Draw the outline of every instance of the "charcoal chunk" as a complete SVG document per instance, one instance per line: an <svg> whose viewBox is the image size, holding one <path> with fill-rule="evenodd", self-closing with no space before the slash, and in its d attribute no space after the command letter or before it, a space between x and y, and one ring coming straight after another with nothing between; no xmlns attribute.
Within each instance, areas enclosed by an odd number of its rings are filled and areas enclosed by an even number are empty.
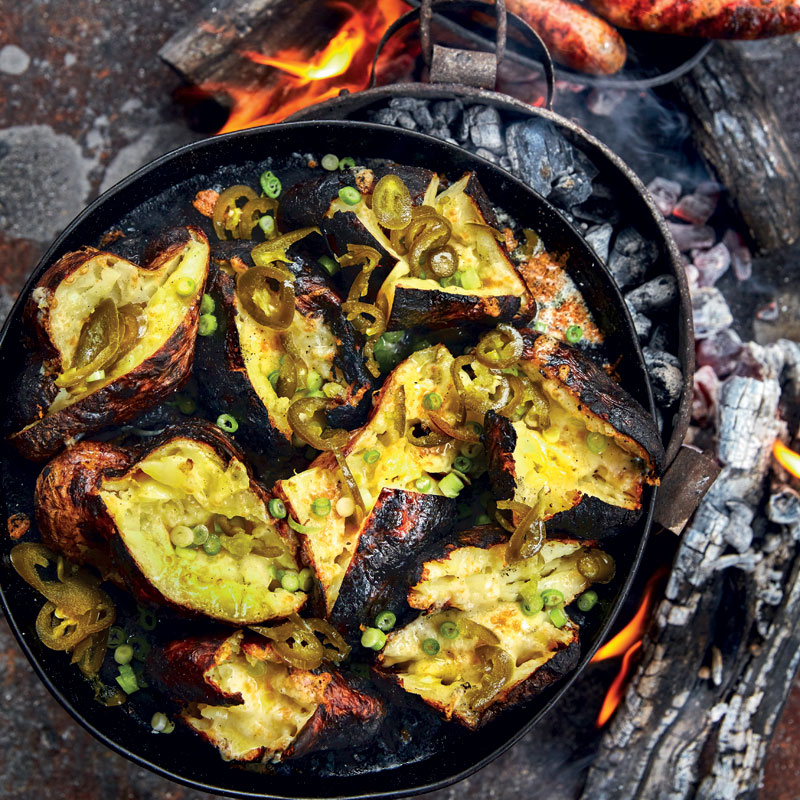
<svg viewBox="0 0 800 800"><path fill-rule="evenodd" d="M739 334L729 328L699 341L696 348L697 365L701 367L706 366L711 367L719 378L724 378L731 374L736 367L743 349L743 344Z"/></svg>
<svg viewBox="0 0 800 800"><path fill-rule="evenodd" d="M620 220L619 204L611 189L595 180L592 194L584 203L574 206L571 210L575 217L583 221L595 224L609 223L615 226Z"/></svg>
<svg viewBox="0 0 800 800"><path fill-rule="evenodd" d="M632 310L646 314L663 308L674 301L677 296L677 283L674 277L670 275L661 275L628 292L625 296L626 301Z"/></svg>
<svg viewBox="0 0 800 800"><path fill-rule="evenodd" d="M389 107L401 111L414 112L418 109L426 106L426 101L420 99L409 97L399 97L390 99Z"/></svg>
<svg viewBox="0 0 800 800"><path fill-rule="evenodd" d="M404 129L413 130L417 130L417 124L413 116L409 112L403 111L398 114L396 124Z"/></svg>
<svg viewBox="0 0 800 800"><path fill-rule="evenodd" d="M603 262L607 262L609 256L610 244L613 233L613 225L606 223L594 226L587 231L585 235L585 240L593 249L597 255Z"/></svg>
<svg viewBox="0 0 800 800"><path fill-rule="evenodd" d="M430 131L434 124L432 116L427 106L426 105L422 105L411 111L413 117L420 128L424 131Z"/></svg>
<svg viewBox="0 0 800 800"><path fill-rule="evenodd" d="M549 197L552 202L564 208L571 208L587 200L592 195L592 184L590 178L582 171L577 171L561 175L553 186Z"/></svg>
<svg viewBox="0 0 800 800"><path fill-rule="evenodd" d="M767 514L769 519L773 522L780 524L797 524L800 520L800 496L795 490L787 486L779 491L771 495L767 507Z"/></svg>
<svg viewBox="0 0 800 800"><path fill-rule="evenodd" d="M469 108L463 113L462 125L467 127L469 137L474 147L486 149L498 154L503 153L505 149L503 140L501 119L498 110L489 106L477 105Z"/></svg>
<svg viewBox="0 0 800 800"><path fill-rule="evenodd" d="M434 120L439 123L448 126L453 124L463 109L462 103L458 100L451 100L447 101L439 101L433 104L431 108L431 113Z"/></svg>
<svg viewBox="0 0 800 800"><path fill-rule="evenodd" d="M567 143L550 122L543 120L531 120L512 124L507 128L505 137L508 156L514 173L518 175L536 191L545 196L549 195L551 184L572 166L574 159L572 147Z"/></svg>
<svg viewBox="0 0 800 800"><path fill-rule="evenodd" d="M633 323L637 336L640 342L645 342L650 333L652 326L652 322L648 317L643 314L638 313L630 309Z"/></svg>
<svg viewBox="0 0 800 800"><path fill-rule="evenodd" d="M657 351L645 346L643 350L645 362L651 382L655 401L662 406L669 406L675 403L680 396L683 385L683 376L680 366L680 361L673 355L664 351Z"/></svg>
<svg viewBox="0 0 800 800"><path fill-rule="evenodd" d="M393 126L396 124L400 112L398 110L391 108L383 108L378 110L371 115L374 122L381 124Z"/></svg>
<svg viewBox="0 0 800 800"><path fill-rule="evenodd" d="M630 227L621 230L616 239L609 260L609 267L620 288L626 288L640 281L645 275L648 269L654 262L658 254L657 246L653 243L648 241L634 228Z"/></svg>
<svg viewBox="0 0 800 800"><path fill-rule="evenodd" d="M499 158L497 154L485 148L478 148L473 152L478 156L486 159L491 162L495 164L499 163Z"/></svg>
<svg viewBox="0 0 800 800"><path fill-rule="evenodd" d="M667 350L671 339L669 326L662 323L654 328L650 336L650 339L648 345L651 349L658 350Z"/></svg>

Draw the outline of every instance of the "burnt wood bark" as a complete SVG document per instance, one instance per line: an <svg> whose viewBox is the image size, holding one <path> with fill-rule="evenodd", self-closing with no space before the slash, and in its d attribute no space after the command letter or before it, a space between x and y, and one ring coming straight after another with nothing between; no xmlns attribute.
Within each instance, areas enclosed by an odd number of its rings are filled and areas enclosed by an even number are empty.
<svg viewBox="0 0 800 800"><path fill-rule="evenodd" d="M194 17L159 50L160 57L174 68L190 83L206 86L212 94L224 97L224 86L248 90L267 87L274 83L276 70L248 59L242 53L249 50L272 56L280 50L290 48L309 52L327 42L331 32L336 30L342 13L318 0L217 0L202 7Z"/></svg>
<svg viewBox="0 0 800 800"><path fill-rule="evenodd" d="M641 660L621 706L603 736L599 753L589 772L582 798L594 800L617 798L702 798L706 800L745 798L756 800L765 753L800 660L800 521L790 525L769 525L764 512L763 499L773 440L783 427L777 417L782 380L795 381L800 355L800 345L784 341L763 349L750 344L750 354L757 356L758 373L754 377L734 376L724 382L720 396L718 457L725 465L683 536L664 597L656 611L643 643Z"/></svg>
<svg viewBox="0 0 800 800"><path fill-rule="evenodd" d="M760 87L749 73L748 67L734 45L720 42L694 70L676 82L675 91L679 102L688 111L696 145L709 166L729 192L730 201L749 228L753 240L759 249L767 251L791 244L800 237L800 217L796 212L800 196L800 169L784 134L765 87Z"/></svg>

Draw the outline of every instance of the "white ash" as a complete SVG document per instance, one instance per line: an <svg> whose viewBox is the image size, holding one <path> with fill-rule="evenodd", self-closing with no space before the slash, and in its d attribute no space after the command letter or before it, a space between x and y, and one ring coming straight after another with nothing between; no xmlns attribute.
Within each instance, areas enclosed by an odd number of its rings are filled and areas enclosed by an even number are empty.
<svg viewBox="0 0 800 800"><path fill-rule="evenodd" d="M733 323L733 317L729 307L722 293L715 287L700 287L691 289L695 336L699 339L705 338L729 328Z"/></svg>

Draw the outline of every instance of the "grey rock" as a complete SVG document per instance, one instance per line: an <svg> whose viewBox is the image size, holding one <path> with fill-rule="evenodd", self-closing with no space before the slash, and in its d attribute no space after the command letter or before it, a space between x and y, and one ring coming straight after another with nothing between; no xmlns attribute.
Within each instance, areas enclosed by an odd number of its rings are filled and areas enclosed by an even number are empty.
<svg viewBox="0 0 800 800"><path fill-rule="evenodd" d="M677 296L677 281L672 275L661 275L628 292L625 296L626 301L633 310L646 314L663 308L674 301Z"/></svg>
<svg viewBox="0 0 800 800"><path fill-rule="evenodd" d="M651 381L654 398L660 406L669 406L676 402L680 395L683 385L683 378L679 360L671 354L664 351L657 351L645 346L643 350L645 362Z"/></svg>
<svg viewBox="0 0 800 800"><path fill-rule="evenodd" d="M610 244L613 233L613 226L607 222L603 224L594 226L587 231L584 238L603 262L607 262L609 256Z"/></svg>
<svg viewBox="0 0 800 800"><path fill-rule="evenodd" d="M0 147L6 154L0 161L0 230L10 236L42 242L51 241L85 205L90 191L88 173L92 164L84 158L78 144L69 136L55 133L51 127L44 125L11 127L0 131Z"/></svg>

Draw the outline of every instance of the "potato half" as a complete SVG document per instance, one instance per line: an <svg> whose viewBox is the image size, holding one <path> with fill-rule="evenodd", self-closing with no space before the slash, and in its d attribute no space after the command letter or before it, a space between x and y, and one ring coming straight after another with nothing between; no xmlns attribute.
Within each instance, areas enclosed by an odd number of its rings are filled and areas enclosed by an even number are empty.
<svg viewBox="0 0 800 800"><path fill-rule="evenodd" d="M189 227L172 236L157 257L143 268L114 255L89 248L65 255L47 271L29 297L24 317L36 336L44 363L41 392L50 400L41 416L10 437L22 455L36 460L49 457L79 435L129 420L167 397L188 378L192 364L199 309L208 270L208 241L200 229ZM58 386L59 378L70 371L88 324L101 303L111 300L124 330L124 318L132 328L129 335L120 334L118 349L105 367L69 386Z"/></svg>
<svg viewBox="0 0 800 800"><path fill-rule="evenodd" d="M375 735L385 713L379 700L357 689L338 673L322 669L314 672L290 667L281 660L270 643L239 630L227 638L213 637L179 640L154 653L150 663L150 671L168 693L190 702L180 715L186 724L216 747L225 760L276 762L318 750L357 746Z"/></svg>
<svg viewBox="0 0 800 800"><path fill-rule="evenodd" d="M241 455L223 435L210 426L198 423L171 430L121 475L104 477L97 490L113 555L127 584L141 598L236 624L250 624L287 615L301 608L307 598L303 592L289 592L280 587L277 569L298 569L294 556L295 542L277 531L266 509L267 494L253 479ZM222 549L211 555L202 547L176 546L170 536L177 526L193 527L203 525L220 536Z"/></svg>
<svg viewBox="0 0 800 800"><path fill-rule="evenodd" d="M658 430L651 416L601 369L577 349L544 335L524 330L525 349L518 366L539 389L549 405L549 421L512 420L490 411L486 416L485 439L493 490L497 499L512 499L530 506L540 504L549 529L594 538L602 537L616 526L632 524L639 516L644 484L657 484L664 457Z"/></svg>
<svg viewBox="0 0 800 800"><path fill-rule="evenodd" d="M216 413L230 413L239 421L240 436L286 454L290 453L292 432L287 420L288 407L294 399L303 395L306 389L305 375L314 370L331 391L333 408L328 414L333 425L352 428L364 422L369 409L372 387L351 327L342 314L340 298L318 277L302 271L295 280L296 310L290 327L283 332L259 324L242 305L237 295L235 275L226 265L213 268L209 291L217 305L218 330L209 336L199 338L197 347L196 368L206 400ZM288 396L269 378L279 371L287 352L287 342L300 361L296 395ZM301 268L303 259L296 257L291 267Z"/></svg>
<svg viewBox="0 0 800 800"><path fill-rule="evenodd" d="M441 557L424 562L420 581L409 590L409 605L427 612L404 627L390 633L380 657L378 670L381 675L442 713L474 730L502 709L536 692L574 667L578 654L578 627L567 617L561 628L554 624L547 608L529 616L523 613L519 601L520 589L535 583L536 591L559 590L566 606L590 585L577 568L578 560L585 551L583 543L572 540L547 540L538 556L510 565L504 563L508 535L487 526L462 535L454 544L444 547ZM506 653L512 666L508 679L491 699L476 709L470 703L470 690L479 685L486 670L479 648L499 648ZM438 641L440 648L436 655L427 655L422 644L429 639ZM457 631L455 638L446 638L441 631L443 623L455 624Z"/></svg>
<svg viewBox="0 0 800 800"><path fill-rule="evenodd" d="M424 404L425 395L434 391L444 399L440 411L453 412L456 402L450 371L453 359L445 346L439 345L415 353L398 366L384 384L369 422L354 433L342 451L364 501L366 514L362 520L355 513L343 517L337 509L337 502L351 496L333 453L325 453L318 457L307 470L277 483L276 491L285 501L293 518L311 532L300 534L304 559L315 571L321 585L327 615L333 611L345 574L358 547L363 530L371 524L370 517L383 490L390 489L437 498L427 506L436 509L435 516L442 515L441 526L446 533L446 510L456 503L443 496L437 481L450 471L454 460L458 455L458 442L451 440L438 446L417 447L408 440L406 433L429 419ZM332 511L325 517L315 516L312 507L316 498L328 498ZM416 482L420 478L429 478L430 486L421 494ZM369 451L377 451L380 458L371 462L364 458Z"/></svg>

